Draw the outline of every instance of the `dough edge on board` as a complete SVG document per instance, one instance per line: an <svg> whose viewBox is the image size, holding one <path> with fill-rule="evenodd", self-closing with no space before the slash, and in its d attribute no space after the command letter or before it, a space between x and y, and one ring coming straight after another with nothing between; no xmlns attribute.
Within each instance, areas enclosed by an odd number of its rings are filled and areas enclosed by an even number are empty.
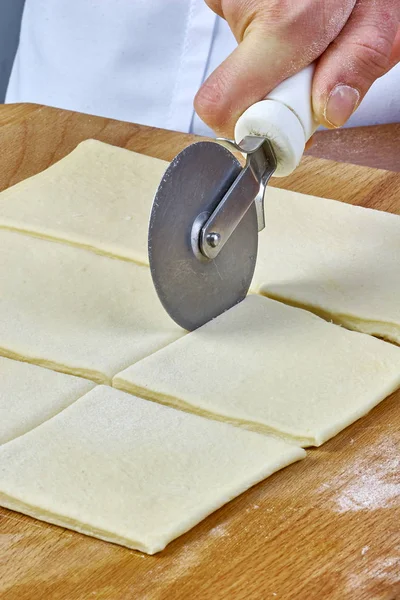
<svg viewBox="0 0 400 600"><path fill-rule="evenodd" d="M17 512L41 521L60 527L64 527L75 532L107 542L113 543L127 548L132 550L136 550L151 555L153 555L163 550L171 540L163 542L154 541L152 544L146 545L131 539L109 533L107 531L79 523L78 521L43 510L38 507L27 504L5 494L0 491L0 506L12 511ZM191 525L187 529L176 535L178 537L190 529Z"/></svg>
<svg viewBox="0 0 400 600"><path fill-rule="evenodd" d="M253 486L278 471L306 456L305 451L297 446L238 430L226 424L220 424L135 398L106 386L98 386L54 417L23 436L0 447L0 457L4 465L0 485L0 505L46 522L71 529L84 534L150 554L160 552L170 542L194 527L212 513ZM138 441L134 443L131 456L125 452L127 440L119 442L121 418L124 422L121 440L127 435L136 439L138 428L143 430L142 436L156 440L156 461L160 460L164 452L164 432L169 440L165 448L173 452L173 458L167 459L165 464L156 462L154 472L135 480L134 473L153 461L151 448ZM90 423L93 429L82 442L85 449L78 466L77 497L73 487L66 496L62 491L68 481L75 481L75 462L69 458L72 426L75 422L76 435ZM222 464L233 461L228 475L214 488L218 475L209 477L211 487L207 489L207 470L211 473L221 447L225 448ZM175 467L175 453L185 446L185 439L195 434L196 438L187 457L183 455ZM102 436L105 435L104 447L109 457L106 461L103 476L89 474L104 454ZM55 452L47 465L42 465L42 458L47 446L48 438L57 440ZM100 494L110 468L114 470L112 491L105 493L103 510ZM161 494L154 507L156 526L149 520L149 511L154 509L141 507L155 493ZM116 502L114 516L107 531L107 517L113 510L112 498L122 500L120 513ZM181 485L175 491L176 479L187 472L186 489L184 476ZM105 411L96 423L91 417L98 409ZM89 478L88 486L79 491L81 477ZM211 441L211 457L200 451ZM64 470L59 480L55 480L59 462ZM133 431L125 419L129 415L133 416ZM191 473L199 461L199 470L194 478ZM129 473L130 460L137 463ZM197 488L204 490L197 501ZM174 432L183 436L175 442ZM39 476L44 468L47 472L43 479ZM113 424L109 417L113 414L117 421ZM253 462L252 455L258 448L257 457ZM161 478L157 477L157 471L161 469ZM135 419L135 404L138 411ZM68 432L63 439L63 430ZM140 525L135 526L135 517ZM107 450L107 439L111 439ZM164 509L169 516L163 516ZM127 519L133 520L125 525Z"/></svg>
<svg viewBox="0 0 400 600"><path fill-rule="evenodd" d="M179 527L171 527L170 531L165 531L156 536L150 536L143 542L119 535L78 521L40 508L21 501L0 491L0 506L53 525L66 528L91 537L126 547L132 550L137 550L146 554L153 555L165 549L167 545L195 527L209 516L254 486L263 481L277 472L306 457L305 451L300 447L293 445L292 457L275 468L266 468L260 471L258 475L249 478L223 499L202 507L195 518L192 516L182 521Z"/></svg>
<svg viewBox="0 0 400 600"><path fill-rule="evenodd" d="M330 199L269 186L266 202L266 228L259 236L259 253L254 276L250 290L288 305L307 310L327 320L351 330L377 337L400 345L400 314L394 301L390 306L389 297L397 298L400 287L400 215ZM383 298L377 292L368 302L368 288L363 296L352 292L350 275L360 274L360 290L375 275L369 272L376 268L380 273L379 264L382 265ZM342 296L323 289L324 283L329 285L337 280ZM308 289L308 280L322 289ZM396 255L399 266L396 271L395 262ZM368 250L372 239L373 250Z"/></svg>

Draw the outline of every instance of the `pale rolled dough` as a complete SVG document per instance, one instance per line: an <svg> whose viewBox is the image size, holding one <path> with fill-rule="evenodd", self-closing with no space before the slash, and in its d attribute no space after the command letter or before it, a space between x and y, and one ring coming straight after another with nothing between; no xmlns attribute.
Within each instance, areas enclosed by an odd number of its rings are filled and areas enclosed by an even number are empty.
<svg viewBox="0 0 400 600"><path fill-rule="evenodd" d="M259 253L252 288L270 297L295 305L307 308L348 328L381 337L400 344L400 216L269 187L267 191L265 203L266 213L266 229L259 235Z"/></svg>
<svg viewBox="0 0 400 600"><path fill-rule="evenodd" d="M94 384L90 381L56 372L33 365L0 357L0 445L29 431L61 411L93 388Z"/></svg>
<svg viewBox="0 0 400 600"><path fill-rule="evenodd" d="M0 505L58 525L151 554L161 551L169 542L190 529L208 515L256 483L289 464L304 457L306 453L302 449L278 440L205 419L136 398L107 387L100 386L36 429L0 448Z"/></svg>
<svg viewBox="0 0 400 600"><path fill-rule="evenodd" d="M400 344L400 257L400 216L269 187L266 196L266 229L259 235L259 254L252 289L287 303L307 308L346 327L385 338ZM89 248L95 251L148 265L147 244L148 221L154 194L168 163L93 140L88 140L79 145L71 154L39 175L22 182L0 194L0 227L26 231L35 236L52 238Z"/></svg>
<svg viewBox="0 0 400 600"><path fill-rule="evenodd" d="M364 334L349 331L325 321L311 313L259 296L249 296L243 302L206 325L114 377L113 386L166 404L247 427L258 432L274 432L295 440L304 446L319 445L365 414L373 407L400 386L400 348Z"/></svg>
<svg viewBox="0 0 400 600"><path fill-rule="evenodd" d="M154 194L167 166L166 162L93 140L89 140L82 143L69 155L45 171L16 185L0 194L0 226L29 232L40 237L58 239L89 248L98 252L136 261L148 265L147 246L147 233L149 216Z"/></svg>
<svg viewBox="0 0 400 600"><path fill-rule="evenodd" d="M13 358L19 358L60 371L82 376L100 383L110 382L112 376L131 363L141 359L180 337L184 332L168 316L158 299L147 267L98 255L83 249L0 229L0 315L0 354Z"/></svg>

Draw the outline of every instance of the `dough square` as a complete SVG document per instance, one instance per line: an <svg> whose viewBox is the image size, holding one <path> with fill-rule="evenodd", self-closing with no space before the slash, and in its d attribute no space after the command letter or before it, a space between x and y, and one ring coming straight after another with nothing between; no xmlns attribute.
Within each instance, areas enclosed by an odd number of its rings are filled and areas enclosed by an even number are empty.
<svg viewBox="0 0 400 600"><path fill-rule="evenodd" d="M255 431L281 434L305 446L321 444L359 418L400 386L400 348L367 335L349 331L323 320L311 313L259 296L249 296L243 302L184 338L140 362L114 377L113 386L152 400L247 427Z"/></svg>
<svg viewBox="0 0 400 600"><path fill-rule="evenodd" d="M320 315L348 328L374 335L400 344L400 216L384 212L269 187L266 196L266 228L259 236L259 251L252 289L273 298L294 305L310 309Z"/></svg>
<svg viewBox="0 0 400 600"><path fill-rule="evenodd" d="M92 389L95 385L90 381L56 372L33 365L0 357L0 445L29 431L55 415Z"/></svg>
<svg viewBox="0 0 400 600"><path fill-rule="evenodd" d="M87 140L79 145L71 154L41 173L10 188L0 194L0 226L32 233L40 237L58 239L93 249L98 252L133 260L148 265L147 244L148 222L154 194L169 163L93 140Z"/></svg>
<svg viewBox="0 0 400 600"><path fill-rule="evenodd" d="M147 267L99 255L84 249L0 229L0 314L7 317L0 320L0 354L12 358L18 358L56 370L82 376L99 383L109 383L113 375L133 362L141 359L180 337L184 332L168 316L158 299Z"/></svg>
<svg viewBox="0 0 400 600"><path fill-rule="evenodd" d="M105 386L98 386L68 408L34 430L0 448L0 505L58 525L151 554L161 551L169 542L190 529L211 513L272 473L305 456L304 450L280 440L246 431L137 398Z"/></svg>

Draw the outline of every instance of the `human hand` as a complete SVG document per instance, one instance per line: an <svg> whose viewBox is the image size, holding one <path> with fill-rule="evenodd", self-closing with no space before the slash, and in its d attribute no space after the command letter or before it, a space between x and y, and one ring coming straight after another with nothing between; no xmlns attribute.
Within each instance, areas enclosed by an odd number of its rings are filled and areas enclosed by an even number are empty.
<svg viewBox="0 0 400 600"><path fill-rule="evenodd" d="M358 106L373 82L400 61L400 0L205 0L211 9L227 21L238 43L238 47L207 80L200 89L195 99L195 108L200 117L220 135L232 137L235 124L241 114L252 104L262 99L282 81L319 58L313 81L312 102L317 121L328 127L338 127L344 124Z"/></svg>

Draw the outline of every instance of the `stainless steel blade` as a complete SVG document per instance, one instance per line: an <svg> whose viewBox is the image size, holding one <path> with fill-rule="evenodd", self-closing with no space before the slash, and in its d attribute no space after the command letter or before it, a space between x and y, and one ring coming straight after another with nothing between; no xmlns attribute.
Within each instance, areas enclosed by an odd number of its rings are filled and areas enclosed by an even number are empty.
<svg viewBox="0 0 400 600"><path fill-rule="evenodd" d="M186 148L172 162L165 174L154 199L149 228L149 255L151 271L156 290L165 309L176 322L186 329L193 330L240 302L247 294L255 268L258 240L258 227L255 203L252 204L215 259L210 260L200 252L199 237L202 228L241 171L241 165L227 149L213 142L199 142Z"/></svg>

